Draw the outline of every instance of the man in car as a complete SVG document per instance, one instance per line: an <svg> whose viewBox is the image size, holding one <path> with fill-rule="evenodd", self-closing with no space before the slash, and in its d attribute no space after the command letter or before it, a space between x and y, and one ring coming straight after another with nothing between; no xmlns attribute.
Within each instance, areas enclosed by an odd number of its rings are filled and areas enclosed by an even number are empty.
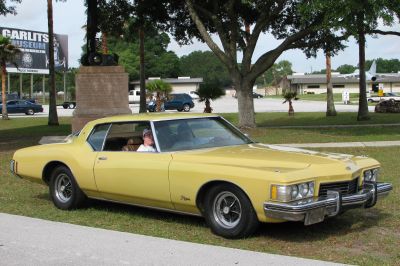
<svg viewBox="0 0 400 266"><path fill-rule="evenodd" d="M155 145L154 142L152 131L149 129L144 129L143 132L143 144L139 146L140 147L136 150L139 152L156 152L156 150L154 146Z"/></svg>

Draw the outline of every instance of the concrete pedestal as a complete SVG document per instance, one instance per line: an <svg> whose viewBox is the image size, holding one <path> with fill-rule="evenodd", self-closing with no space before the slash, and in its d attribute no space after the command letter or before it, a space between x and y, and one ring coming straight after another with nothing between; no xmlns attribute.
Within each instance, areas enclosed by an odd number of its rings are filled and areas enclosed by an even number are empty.
<svg viewBox="0 0 400 266"><path fill-rule="evenodd" d="M72 121L72 131L75 132L81 129L89 121L108 116L132 113L129 107L128 96L128 75L122 66L81 66L75 78L76 86L76 97L77 107L74 111Z"/></svg>

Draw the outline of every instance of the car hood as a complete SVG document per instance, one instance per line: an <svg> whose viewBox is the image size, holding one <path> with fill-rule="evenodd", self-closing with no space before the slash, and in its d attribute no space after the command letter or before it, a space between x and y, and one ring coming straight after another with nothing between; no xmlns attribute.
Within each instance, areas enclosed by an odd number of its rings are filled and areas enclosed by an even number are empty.
<svg viewBox="0 0 400 266"><path fill-rule="evenodd" d="M351 167L353 171L357 170L355 157L352 155L332 153L324 153L313 151L289 147L254 143L252 144L204 149L180 152L176 152L172 155L175 160L188 160L194 162L213 164L228 165L241 167L254 168L261 170L270 170L282 172L290 171L308 168L312 165L325 167L336 164L339 168L343 169Z"/></svg>

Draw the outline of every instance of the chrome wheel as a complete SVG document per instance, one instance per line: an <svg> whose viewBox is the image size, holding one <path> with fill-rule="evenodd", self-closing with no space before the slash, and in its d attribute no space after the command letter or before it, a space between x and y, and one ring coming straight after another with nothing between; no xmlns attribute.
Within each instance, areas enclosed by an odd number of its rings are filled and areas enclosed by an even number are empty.
<svg viewBox="0 0 400 266"><path fill-rule="evenodd" d="M213 214L214 218L218 225L224 228L229 229L233 228L238 225L241 219L242 213L242 208L239 199L232 193L228 191L223 191L216 196L213 205Z"/></svg>
<svg viewBox="0 0 400 266"><path fill-rule="evenodd" d="M69 201L71 199L72 195L72 185L70 177L64 173L60 173L56 178L55 183L55 195L60 202L65 203Z"/></svg>
<svg viewBox="0 0 400 266"><path fill-rule="evenodd" d="M183 111L188 112L190 111L190 106L187 104L186 103L183 107Z"/></svg>

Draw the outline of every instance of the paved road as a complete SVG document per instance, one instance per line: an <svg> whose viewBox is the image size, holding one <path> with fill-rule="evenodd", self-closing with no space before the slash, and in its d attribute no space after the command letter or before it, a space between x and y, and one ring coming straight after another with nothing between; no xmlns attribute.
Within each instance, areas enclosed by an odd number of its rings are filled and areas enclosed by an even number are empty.
<svg viewBox="0 0 400 266"><path fill-rule="evenodd" d="M282 100L262 98L263 99L254 99L255 112L288 112L288 104L282 104ZM237 99L229 96L226 96L214 101L211 104L214 113L221 113L238 112L238 108ZM322 101L310 101L298 100L293 103L295 112L326 112L326 102ZM358 105L345 105L336 103L335 107L338 112L358 112ZM57 109L58 117L72 116L73 109L63 109L60 105ZM195 107L190 111L202 113L204 108L204 104L197 101L195 101ZM35 114L35 117L48 117L48 105L44 105L44 113ZM131 104L130 107L133 113L138 113L139 109L139 104ZM24 114L11 114L10 117L28 117ZM369 110L373 112L375 107L369 105ZM170 112L176 112L175 110Z"/></svg>
<svg viewBox="0 0 400 266"><path fill-rule="evenodd" d="M87 266L94 265L221 265L333 265L340 265L333 263L257 252L172 240L88 227L31 218L0 213L0 265L83 265Z"/></svg>

